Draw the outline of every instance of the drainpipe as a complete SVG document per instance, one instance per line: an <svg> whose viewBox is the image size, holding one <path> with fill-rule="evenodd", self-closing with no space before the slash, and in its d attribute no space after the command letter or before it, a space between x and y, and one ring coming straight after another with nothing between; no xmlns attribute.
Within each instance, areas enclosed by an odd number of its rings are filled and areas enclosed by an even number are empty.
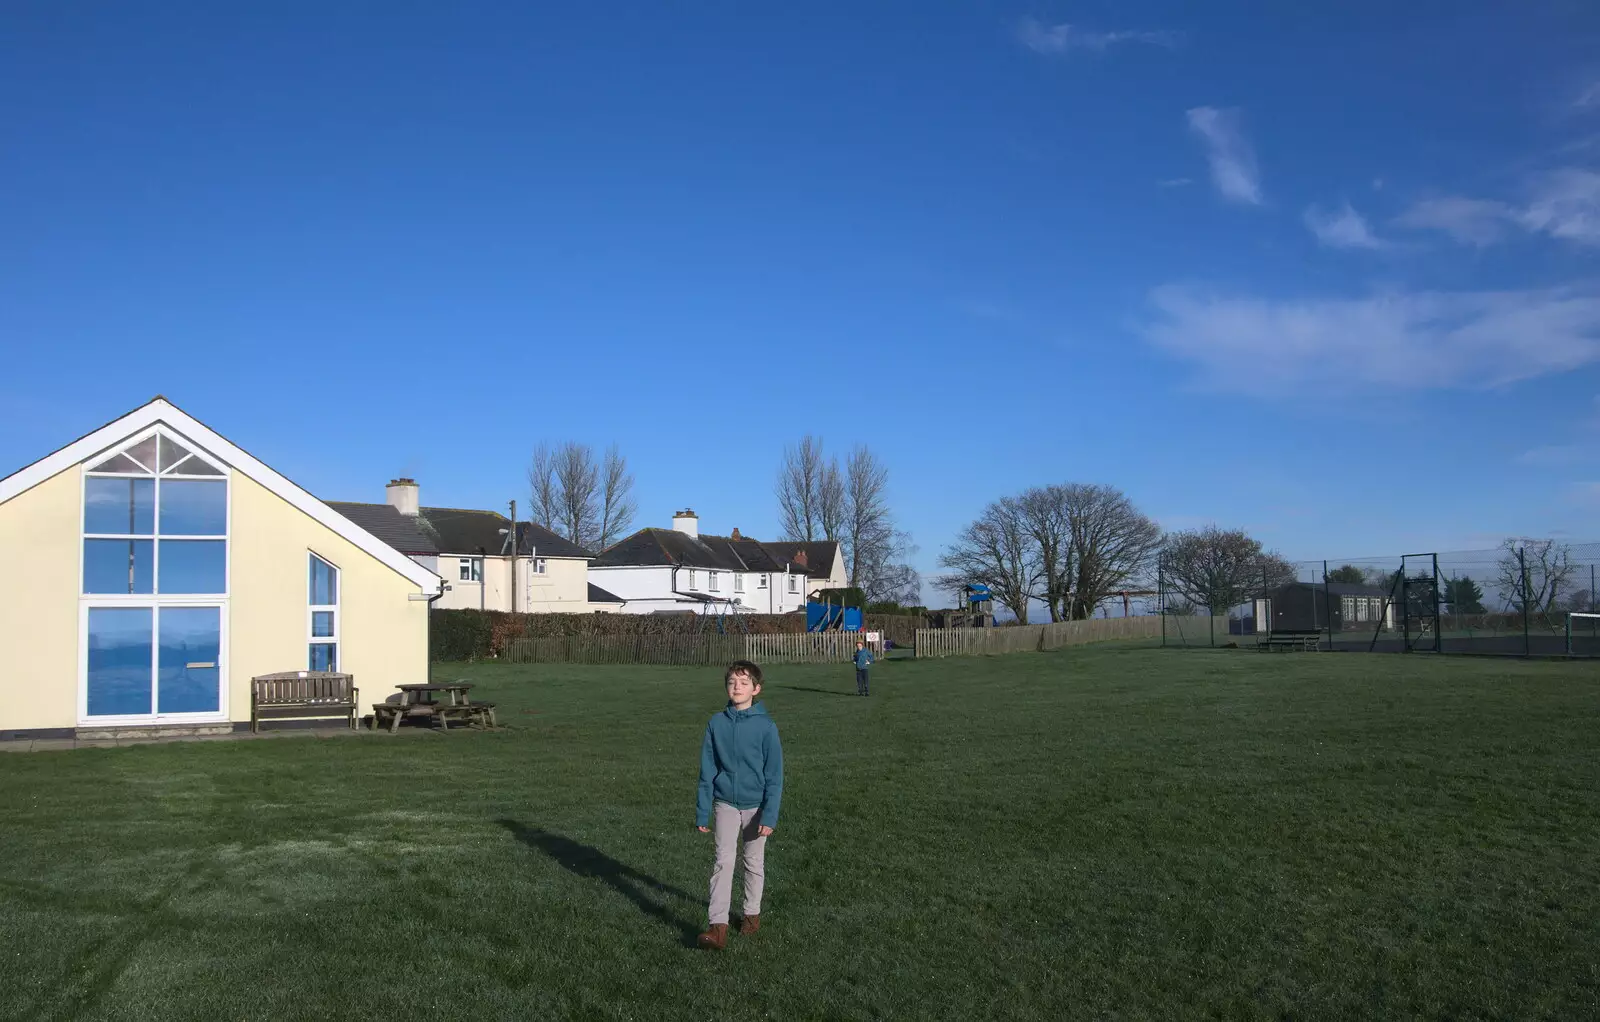
<svg viewBox="0 0 1600 1022"><path fill-rule="evenodd" d="M480 591L480 613L486 609L485 601L486 587L486 549L481 546L478 548L479 560L478 582Z"/></svg>
<svg viewBox="0 0 1600 1022"><path fill-rule="evenodd" d="M408 594L408 600L427 603L425 623L425 682L431 683L432 676L431 615L434 603L441 598L450 587L441 576L436 591L432 596L424 593Z"/></svg>

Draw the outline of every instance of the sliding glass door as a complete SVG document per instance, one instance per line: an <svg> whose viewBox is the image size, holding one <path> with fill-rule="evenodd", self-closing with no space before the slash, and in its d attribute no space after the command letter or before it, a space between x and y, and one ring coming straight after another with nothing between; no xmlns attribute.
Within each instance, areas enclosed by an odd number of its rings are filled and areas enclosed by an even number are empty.
<svg viewBox="0 0 1600 1022"><path fill-rule="evenodd" d="M85 609L84 716L102 720L200 719L219 716L222 710L223 646L222 605L218 605L148 606L90 606Z"/></svg>

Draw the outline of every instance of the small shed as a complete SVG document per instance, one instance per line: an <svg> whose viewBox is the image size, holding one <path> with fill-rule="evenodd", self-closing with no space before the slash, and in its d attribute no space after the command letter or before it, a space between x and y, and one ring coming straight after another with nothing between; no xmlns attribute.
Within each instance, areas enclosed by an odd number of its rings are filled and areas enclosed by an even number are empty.
<svg viewBox="0 0 1600 1022"><path fill-rule="evenodd" d="M1272 632L1307 632L1327 629L1331 625L1334 631L1371 630L1381 625L1386 630L1394 628L1394 607L1387 600L1388 594L1383 588L1364 584L1293 582L1271 591L1268 602Z"/></svg>

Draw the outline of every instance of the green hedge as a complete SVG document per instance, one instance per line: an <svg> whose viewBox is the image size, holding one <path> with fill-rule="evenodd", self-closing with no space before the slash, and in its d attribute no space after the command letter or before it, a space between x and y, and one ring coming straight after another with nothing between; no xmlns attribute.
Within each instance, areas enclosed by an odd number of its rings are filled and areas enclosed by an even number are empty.
<svg viewBox="0 0 1600 1022"><path fill-rule="evenodd" d="M509 639L613 635L676 635L715 634L717 626L714 616L706 619L694 614L514 614L503 612L464 609L431 611L431 657L437 661L465 661L499 657ZM760 634L805 632L805 613L781 615L741 615L738 623L725 619L727 627ZM907 644L915 628L925 626L921 615L868 615L864 619L867 630L881 630Z"/></svg>

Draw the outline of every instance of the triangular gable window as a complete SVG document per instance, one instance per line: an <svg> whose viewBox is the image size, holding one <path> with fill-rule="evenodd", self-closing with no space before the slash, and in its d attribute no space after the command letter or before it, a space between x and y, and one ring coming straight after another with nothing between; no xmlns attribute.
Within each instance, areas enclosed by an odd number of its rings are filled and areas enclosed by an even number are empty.
<svg viewBox="0 0 1600 1022"><path fill-rule="evenodd" d="M133 441L120 450L92 463L88 470L92 474L106 474L175 477L203 477L216 478L226 475L225 469L191 448L185 441L177 440L158 430Z"/></svg>

